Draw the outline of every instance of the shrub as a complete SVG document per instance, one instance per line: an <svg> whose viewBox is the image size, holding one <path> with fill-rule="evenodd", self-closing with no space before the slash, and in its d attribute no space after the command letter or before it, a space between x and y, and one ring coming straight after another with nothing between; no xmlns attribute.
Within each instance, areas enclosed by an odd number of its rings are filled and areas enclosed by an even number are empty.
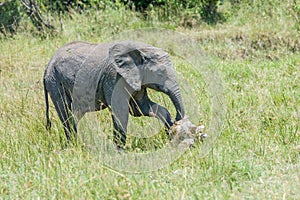
<svg viewBox="0 0 300 200"><path fill-rule="evenodd" d="M162 0L153 0L155 1L147 0L120 0L132 9L142 12L147 15L153 9L160 15L159 18L163 20L168 20L178 17L184 20L188 17L189 18L198 18L198 20L202 19L201 20L210 24L213 24L222 19L221 14L217 12L218 6L222 1L220 0Z"/></svg>
<svg viewBox="0 0 300 200"><path fill-rule="evenodd" d="M0 32L5 35L13 34L13 33L17 31L21 18L22 8L19 1L8 1L0 3Z"/></svg>

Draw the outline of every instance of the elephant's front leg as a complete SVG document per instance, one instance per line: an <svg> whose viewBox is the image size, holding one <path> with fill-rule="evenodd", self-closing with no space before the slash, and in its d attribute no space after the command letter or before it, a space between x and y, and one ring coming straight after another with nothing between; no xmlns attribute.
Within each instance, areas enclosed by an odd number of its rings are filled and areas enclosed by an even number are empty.
<svg viewBox="0 0 300 200"><path fill-rule="evenodd" d="M155 117L161 120L164 124L167 129L171 129L170 128L173 124L173 122L171 118L171 116L168 110L164 107L156 103L151 101L150 103L149 112L149 116L151 117Z"/></svg>
<svg viewBox="0 0 300 200"><path fill-rule="evenodd" d="M170 138L170 133L169 131L171 127L174 123L168 110L164 107L154 102L152 102L145 94L145 98L141 101L131 101L130 106L131 104L131 108L130 113L135 116L137 117L144 116L154 117L158 119L163 123L165 127L165 131L169 138Z"/></svg>
<svg viewBox="0 0 300 200"><path fill-rule="evenodd" d="M150 100L147 94L147 92L144 88L144 90L138 93L135 97L135 99L131 99L130 104L131 110L130 108L130 113L134 116L138 117L141 116L145 116L154 117L159 119L163 122L166 129L169 129L173 124L170 113L169 112L166 108Z"/></svg>
<svg viewBox="0 0 300 200"><path fill-rule="evenodd" d="M113 126L114 126L113 135L114 139L113 137L114 142L117 146L119 148L124 148L124 147L126 143L126 134L127 130L128 116L128 111L125 117L125 114L117 115L119 114L112 114Z"/></svg>
<svg viewBox="0 0 300 200"><path fill-rule="evenodd" d="M128 120L129 111L129 107L128 105L130 97L132 92L125 82L124 80L120 79L114 89L113 94L111 100L111 105L112 117L114 128L113 135L114 133L114 141L117 146L117 147L122 148L125 146L126 142L126 136Z"/></svg>

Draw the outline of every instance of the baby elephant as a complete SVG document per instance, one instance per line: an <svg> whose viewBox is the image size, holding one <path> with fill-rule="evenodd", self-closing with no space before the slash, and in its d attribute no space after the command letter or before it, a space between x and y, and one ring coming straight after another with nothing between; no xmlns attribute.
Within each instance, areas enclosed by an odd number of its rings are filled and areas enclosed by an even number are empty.
<svg viewBox="0 0 300 200"><path fill-rule="evenodd" d="M72 139L72 133L77 132L76 126L78 121L86 112L101 110L107 108L111 110L114 129L114 141L118 147L124 147L126 140L126 135L128 116L130 114L137 117L144 116L156 117L162 121L168 130L174 123L168 110L162 106L150 100L147 94L147 87L162 92L169 96L176 109L176 114L175 121L181 120L185 115L184 108L179 88L175 78L175 73L174 68L167 53L160 49L147 44L131 41L124 41L124 42L93 44L85 42L74 42L67 44L59 49L52 58L48 64L44 74L44 87L46 107L47 128L50 128L48 93L49 93L59 117L63 125L67 139Z"/></svg>

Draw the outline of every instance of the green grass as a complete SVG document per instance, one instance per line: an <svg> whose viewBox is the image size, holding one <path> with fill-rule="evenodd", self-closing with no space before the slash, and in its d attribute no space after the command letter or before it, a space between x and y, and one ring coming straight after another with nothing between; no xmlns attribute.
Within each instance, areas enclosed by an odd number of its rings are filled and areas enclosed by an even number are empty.
<svg viewBox="0 0 300 200"><path fill-rule="evenodd" d="M170 165L157 171L135 174L118 171L104 165L93 155L77 144L65 147L61 141L64 137L62 127L52 105L51 110L52 128L49 132L45 130L44 101L42 78L46 64L56 50L66 42L80 39L100 43L112 34L121 31L114 28L118 20L116 12L106 24L96 32L99 24L93 21L85 27L78 24L91 21L89 17L81 18L76 15L74 21L66 19L64 32L59 36L43 39L31 36L29 32L19 33L13 38L0 40L0 178L0 198L7 199L57 199L138 199L142 198L151 199L299 199L300 177L300 84L300 59L299 50L295 51L289 48L285 42L280 43L278 38L283 36L290 44L297 41L296 32L289 31L280 33L276 36L266 30L269 24L257 26L248 22L242 25L230 22L212 27L199 27L191 30L177 29L197 39L212 58L217 69L223 77L224 87L224 98L222 102L226 105L227 109L222 132L215 145L207 156L200 157L202 144L198 144ZM195 116L195 123L203 123L209 128L210 100L203 77L193 71L187 62L173 55L172 59L176 68L183 76L188 78L196 89L197 100L200 104L199 116ZM148 25L136 18L136 23L128 24L126 16L122 15L122 22L120 26L141 27ZM106 124L108 135L111 128L109 113L99 113L99 120ZM145 144L145 140L140 143L130 139L133 149ZM155 143L155 139L164 140L163 135L153 139L154 145L164 145ZM191 104L187 103L186 108L192 111ZM266 39L261 39L264 34L271 42ZM257 40L261 43L257 49ZM187 93L184 98L189 101ZM243 38L235 40L236 36ZM148 149L147 145L141 148ZM145 126L150 123L146 121Z"/></svg>

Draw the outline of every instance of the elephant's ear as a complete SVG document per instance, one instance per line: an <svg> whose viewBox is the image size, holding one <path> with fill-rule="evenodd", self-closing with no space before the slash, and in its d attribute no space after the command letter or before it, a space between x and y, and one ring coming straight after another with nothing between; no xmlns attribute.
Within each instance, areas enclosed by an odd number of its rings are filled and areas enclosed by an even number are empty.
<svg viewBox="0 0 300 200"><path fill-rule="evenodd" d="M143 56L141 51L135 48L129 43L119 43L110 48L109 53L110 58L115 62L116 71L120 74L129 85L131 87L136 91L139 91L141 88L141 76L140 71L139 69L143 62Z"/></svg>

